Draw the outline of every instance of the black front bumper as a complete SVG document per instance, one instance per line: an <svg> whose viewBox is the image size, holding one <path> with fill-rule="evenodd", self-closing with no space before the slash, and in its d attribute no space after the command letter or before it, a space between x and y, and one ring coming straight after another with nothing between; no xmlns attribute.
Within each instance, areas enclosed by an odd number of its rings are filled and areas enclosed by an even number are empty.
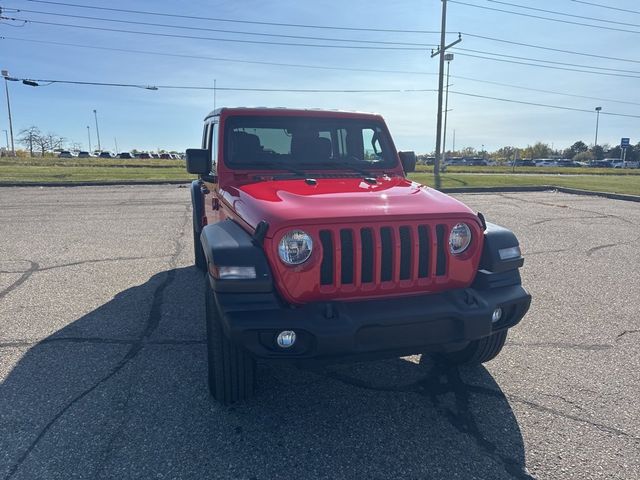
<svg viewBox="0 0 640 480"><path fill-rule="evenodd" d="M215 293L224 331L234 343L241 345L257 357L264 358L296 360L359 356L383 356L392 352L404 355L433 351L462 348L465 343L516 325L530 308L531 296L518 284L488 288L471 288L447 291L443 293L387 299L344 302L318 302L295 308L281 306L267 294L250 295L239 293ZM277 346L276 335L283 330L296 331L296 343L286 350ZM492 314L497 307L501 307L503 312L501 320L492 322Z"/></svg>

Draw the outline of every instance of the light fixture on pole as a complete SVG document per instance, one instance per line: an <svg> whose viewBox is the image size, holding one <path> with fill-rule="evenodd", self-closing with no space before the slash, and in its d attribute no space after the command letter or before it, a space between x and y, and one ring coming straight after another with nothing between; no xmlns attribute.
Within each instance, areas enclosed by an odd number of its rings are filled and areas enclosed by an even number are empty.
<svg viewBox="0 0 640 480"><path fill-rule="evenodd" d="M101 147L99 131L98 124L97 114L97 110L95 108L93 111L95 120L96 128L96 133L98 145L98 151L101 151Z"/></svg>
<svg viewBox="0 0 640 480"><path fill-rule="evenodd" d="M599 118L600 112L602 109L601 105L595 108L595 110L597 115L596 122L595 137L594 146L597 146L598 144L598 136Z"/></svg>
<svg viewBox="0 0 640 480"><path fill-rule="evenodd" d="M444 115L443 138L443 146L442 151L443 159L443 163L446 162L446 157L447 151L446 147L447 133L448 104L449 82L449 76L450 62L454 59L454 54L450 53L444 54L444 59L447 63L446 83L445 104Z"/></svg>
<svg viewBox="0 0 640 480"><path fill-rule="evenodd" d="M12 155L15 156L14 137L13 131L12 118L8 85L8 80L14 81L15 79L10 78L7 70L2 70L1 73L4 79L5 83L5 87L7 106L9 123L9 127L11 139L11 147Z"/></svg>

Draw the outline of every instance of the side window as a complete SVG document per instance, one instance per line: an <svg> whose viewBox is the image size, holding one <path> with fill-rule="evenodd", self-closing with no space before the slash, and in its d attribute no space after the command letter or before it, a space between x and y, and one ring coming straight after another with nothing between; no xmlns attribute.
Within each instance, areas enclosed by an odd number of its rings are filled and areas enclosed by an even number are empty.
<svg viewBox="0 0 640 480"><path fill-rule="evenodd" d="M219 125L217 122L212 125L211 142L211 150L212 166L212 170L215 171L218 155L218 139Z"/></svg>
<svg viewBox="0 0 640 480"><path fill-rule="evenodd" d="M381 148L378 132L374 130L369 128L365 128L362 132L363 139L364 153L364 161L379 161L383 159L382 152L382 146Z"/></svg>
<svg viewBox="0 0 640 480"><path fill-rule="evenodd" d="M203 130L203 132L201 146L202 149L206 149L208 146L208 136L209 124L207 124L205 123Z"/></svg>

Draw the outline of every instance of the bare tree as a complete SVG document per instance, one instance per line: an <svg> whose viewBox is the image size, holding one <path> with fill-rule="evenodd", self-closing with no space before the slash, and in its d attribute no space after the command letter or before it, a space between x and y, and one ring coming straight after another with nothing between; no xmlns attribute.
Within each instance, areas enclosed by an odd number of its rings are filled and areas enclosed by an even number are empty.
<svg viewBox="0 0 640 480"><path fill-rule="evenodd" d="M61 147L65 140L64 138L52 133L48 133L46 134L42 134L37 137L35 143L40 150L43 157L47 151L56 149Z"/></svg>
<svg viewBox="0 0 640 480"><path fill-rule="evenodd" d="M18 143L28 148L31 156L33 156L34 147L38 145L38 138L42 135L38 127L34 126L29 127L21 130L17 139Z"/></svg>

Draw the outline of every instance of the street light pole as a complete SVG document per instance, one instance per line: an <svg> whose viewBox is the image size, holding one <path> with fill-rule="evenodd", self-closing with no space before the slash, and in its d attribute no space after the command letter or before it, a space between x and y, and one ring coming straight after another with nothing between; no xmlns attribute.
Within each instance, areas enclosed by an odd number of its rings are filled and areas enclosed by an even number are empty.
<svg viewBox="0 0 640 480"><path fill-rule="evenodd" d="M7 104L8 115L11 140L11 147L12 155L15 156L14 138L12 122L12 117L11 110L9 93L8 88L8 82L7 78L9 74L7 70L2 70L1 73L4 78L5 84L5 88Z"/></svg>
<svg viewBox="0 0 640 480"><path fill-rule="evenodd" d="M88 125L86 126L88 137L88 152L90 153L92 149L91 147L91 143L90 126Z"/></svg>
<svg viewBox="0 0 640 480"><path fill-rule="evenodd" d="M595 109L597 116L596 123L595 136L594 147L597 146L598 142L598 135L599 119L599 115L602 108L603 107L599 106L595 108Z"/></svg>
<svg viewBox="0 0 640 480"><path fill-rule="evenodd" d="M97 115L97 111L95 108L93 111L95 119L96 128L96 132L98 145L98 150L101 151L101 147L100 140Z"/></svg>
<svg viewBox="0 0 640 480"><path fill-rule="evenodd" d="M446 161L446 155L447 151L446 147L447 133L448 103L449 83L449 75L450 63L453 59L454 55L450 53L445 55L445 61L447 61L446 86L445 103L444 116L443 139L443 161Z"/></svg>

